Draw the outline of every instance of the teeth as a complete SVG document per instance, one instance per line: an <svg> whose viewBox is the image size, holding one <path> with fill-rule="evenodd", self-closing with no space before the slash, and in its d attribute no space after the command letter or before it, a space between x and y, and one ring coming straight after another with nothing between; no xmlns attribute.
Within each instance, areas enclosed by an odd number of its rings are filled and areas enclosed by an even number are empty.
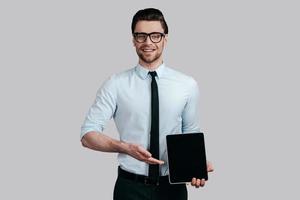
<svg viewBox="0 0 300 200"><path fill-rule="evenodd" d="M143 49L143 51L148 52L154 51L155 50L149 49Z"/></svg>

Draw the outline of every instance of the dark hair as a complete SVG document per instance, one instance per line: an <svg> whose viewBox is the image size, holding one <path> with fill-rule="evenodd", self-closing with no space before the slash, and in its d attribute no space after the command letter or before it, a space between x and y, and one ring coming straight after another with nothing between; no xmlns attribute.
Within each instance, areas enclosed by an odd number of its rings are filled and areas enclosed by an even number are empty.
<svg viewBox="0 0 300 200"><path fill-rule="evenodd" d="M135 27L138 21L146 20L147 21L160 21L161 24L165 34L168 34L168 27L163 15L161 11L157 9L153 8L147 8L145 9L139 10L134 16L132 20L131 28L132 32L133 33L134 33Z"/></svg>

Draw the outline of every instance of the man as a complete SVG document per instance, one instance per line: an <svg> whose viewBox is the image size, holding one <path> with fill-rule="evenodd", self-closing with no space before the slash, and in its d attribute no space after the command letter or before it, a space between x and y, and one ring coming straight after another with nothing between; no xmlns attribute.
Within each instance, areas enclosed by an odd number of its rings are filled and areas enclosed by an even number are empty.
<svg viewBox="0 0 300 200"><path fill-rule="evenodd" d="M153 8L148 8L137 12L133 18L132 25L133 44L139 58L137 66L124 72L114 75L104 83L97 93L96 99L87 115L81 131L81 139L83 146L94 150L106 152L117 152L119 164L118 175L114 190L114 200L146 200L150 199L161 200L187 200L187 190L185 184L170 185L168 181L168 167L166 155L166 135L170 134L199 132L198 117L198 86L194 79L165 66L162 55L168 39L168 26L161 11ZM106 122L113 117L120 136L120 140L113 139L103 133ZM196 187L204 186L205 180L193 178L190 184ZM212 166L208 163L208 171L212 171Z"/></svg>

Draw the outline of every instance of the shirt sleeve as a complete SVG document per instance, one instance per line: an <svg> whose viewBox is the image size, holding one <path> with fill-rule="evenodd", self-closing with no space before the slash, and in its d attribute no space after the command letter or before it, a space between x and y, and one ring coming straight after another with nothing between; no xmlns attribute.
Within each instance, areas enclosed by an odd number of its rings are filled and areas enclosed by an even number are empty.
<svg viewBox="0 0 300 200"><path fill-rule="evenodd" d="M199 90L197 82L196 82L193 78L189 87L189 97L183 111L182 116L182 133L191 133L200 132L199 119Z"/></svg>
<svg viewBox="0 0 300 200"><path fill-rule="evenodd" d="M80 138L81 138L87 133L91 131L102 132L105 128L105 126L107 123L113 116L116 110L117 104L116 105L117 93L116 80L114 80L114 76L112 76L112 77L105 81L98 91L97 90L96 98L93 104L90 108L86 116L83 124L81 127L81 131Z"/></svg>

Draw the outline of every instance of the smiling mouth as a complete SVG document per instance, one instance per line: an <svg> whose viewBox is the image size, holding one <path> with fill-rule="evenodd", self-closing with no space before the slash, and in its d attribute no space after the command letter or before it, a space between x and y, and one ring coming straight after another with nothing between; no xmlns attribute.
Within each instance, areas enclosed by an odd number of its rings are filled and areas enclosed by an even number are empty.
<svg viewBox="0 0 300 200"><path fill-rule="evenodd" d="M143 52L151 52L155 51L155 49L142 49Z"/></svg>

